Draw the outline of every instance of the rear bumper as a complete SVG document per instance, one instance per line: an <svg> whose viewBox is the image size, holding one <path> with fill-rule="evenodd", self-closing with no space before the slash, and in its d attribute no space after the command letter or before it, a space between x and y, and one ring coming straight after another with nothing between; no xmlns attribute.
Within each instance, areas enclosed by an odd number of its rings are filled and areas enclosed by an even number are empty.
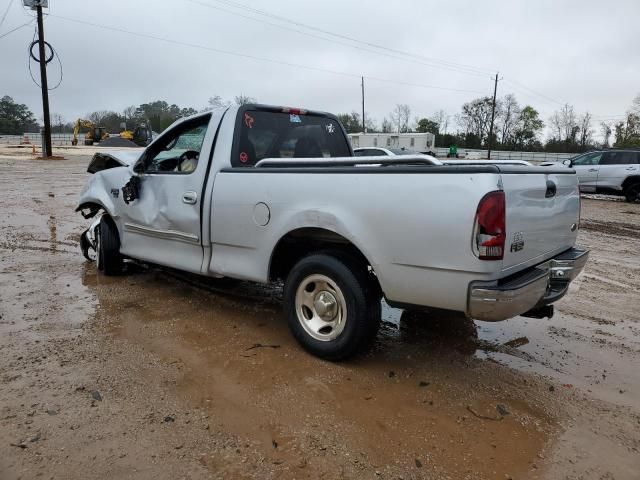
<svg viewBox="0 0 640 480"><path fill-rule="evenodd" d="M575 279L585 266L589 253L587 249L573 248L523 273L510 277L505 280L491 283L481 282L473 282L469 289L467 315L474 319L488 321L498 321L508 319L527 312L535 308L549 305L563 297L567 292L570 282Z"/></svg>

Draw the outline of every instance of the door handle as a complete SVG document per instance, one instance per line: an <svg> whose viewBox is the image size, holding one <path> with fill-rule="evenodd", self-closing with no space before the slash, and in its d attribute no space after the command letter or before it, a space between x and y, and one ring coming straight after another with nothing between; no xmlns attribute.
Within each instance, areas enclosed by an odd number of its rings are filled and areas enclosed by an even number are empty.
<svg viewBox="0 0 640 480"><path fill-rule="evenodd" d="M594 168L592 169L588 169L588 172L596 172L599 170Z"/></svg>
<svg viewBox="0 0 640 480"><path fill-rule="evenodd" d="M636 167L627 167L626 170L631 171L637 170L636 169Z"/></svg>
<svg viewBox="0 0 640 480"><path fill-rule="evenodd" d="M182 199L183 203L190 204L195 204L197 201L197 193L192 191L188 191L190 192L185 192L182 197Z"/></svg>

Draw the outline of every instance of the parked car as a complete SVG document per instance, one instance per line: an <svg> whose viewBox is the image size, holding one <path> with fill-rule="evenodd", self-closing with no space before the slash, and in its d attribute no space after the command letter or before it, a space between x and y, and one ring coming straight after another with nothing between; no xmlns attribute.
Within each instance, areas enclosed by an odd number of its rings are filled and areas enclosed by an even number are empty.
<svg viewBox="0 0 640 480"><path fill-rule="evenodd" d="M360 147L353 149L354 155L359 157L362 156L387 156L410 155L423 155L435 159L435 156L420 153L403 147L399 148L370 147Z"/></svg>
<svg viewBox="0 0 640 480"><path fill-rule="evenodd" d="M535 317L552 316L552 303L562 297L587 260L588 252L575 246L581 204L574 170L503 164L439 165L423 155L354 157L346 133L335 116L326 113L259 105L225 107L176 121L142 152L96 153L88 168L91 174L75 209L94 222L81 238L82 250L90 260L94 251L98 269L108 275L122 273L125 259L134 259L212 277L227 277L264 283L284 279L283 306L291 331L303 347L324 359L337 360L351 356L371 343L380 324L382 296L393 306L416 309L426 306L462 312L474 319L497 321L523 314Z"/></svg>
<svg viewBox="0 0 640 480"><path fill-rule="evenodd" d="M565 166L575 169L579 180L580 190L584 192L612 194L623 196L630 202L640 201L640 149L611 149L593 151L582 154L562 162ZM548 165L554 166L558 164L548 163Z"/></svg>

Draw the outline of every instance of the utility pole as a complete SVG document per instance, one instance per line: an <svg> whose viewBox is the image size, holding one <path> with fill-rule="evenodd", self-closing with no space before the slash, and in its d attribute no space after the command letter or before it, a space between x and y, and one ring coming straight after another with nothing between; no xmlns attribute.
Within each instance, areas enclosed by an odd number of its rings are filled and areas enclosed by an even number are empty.
<svg viewBox="0 0 640 480"><path fill-rule="evenodd" d="M492 159L491 158L491 150L494 124L495 114L496 102L496 98L498 79L498 73L496 73L495 78L493 98L492 105L492 110L490 128L488 142L488 160Z"/></svg>
<svg viewBox="0 0 640 480"><path fill-rule="evenodd" d="M366 133L365 120L365 104L364 83L364 78L362 75L361 79L362 99L362 129L363 133Z"/></svg>
<svg viewBox="0 0 640 480"><path fill-rule="evenodd" d="M45 45L42 8L43 4L47 7L47 1L39 0L35 0L34 4L37 14L39 57L41 84L43 108L44 126L44 135L45 137L43 157L47 158L52 156L51 130L49 106L48 89L46 66Z"/></svg>

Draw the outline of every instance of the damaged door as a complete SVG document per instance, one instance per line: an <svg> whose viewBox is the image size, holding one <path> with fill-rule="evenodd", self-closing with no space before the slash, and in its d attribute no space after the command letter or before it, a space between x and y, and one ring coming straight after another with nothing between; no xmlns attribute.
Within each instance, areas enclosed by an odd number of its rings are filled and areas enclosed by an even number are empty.
<svg viewBox="0 0 640 480"><path fill-rule="evenodd" d="M123 191L124 196L128 203L121 210L123 230L121 237L121 252L126 255L158 264L200 273L203 257L201 230L201 198L213 141L213 135L208 128L212 115L204 115L180 124L166 133L147 149L133 169L137 174Z"/></svg>

